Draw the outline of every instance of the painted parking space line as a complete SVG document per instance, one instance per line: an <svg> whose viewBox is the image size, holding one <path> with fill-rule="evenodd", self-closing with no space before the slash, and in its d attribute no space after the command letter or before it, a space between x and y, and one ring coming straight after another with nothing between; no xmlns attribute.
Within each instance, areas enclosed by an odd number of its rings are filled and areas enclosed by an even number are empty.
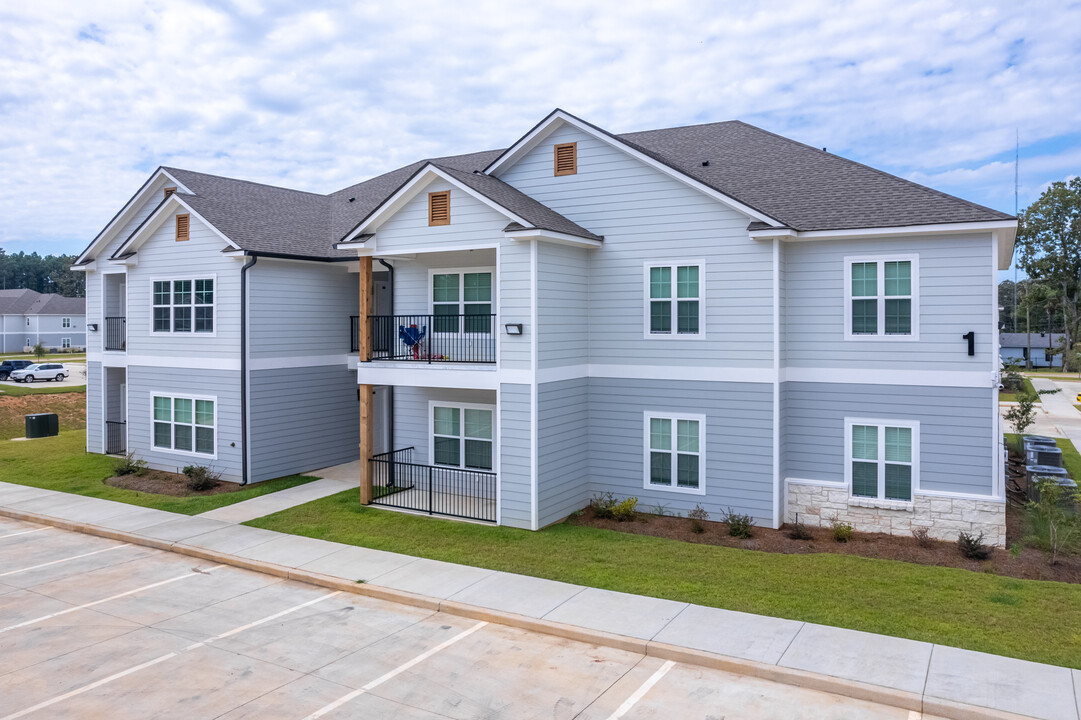
<svg viewBox="0 0 1081 720"><path fill-rule="evenodd" d="M619 720L637 704L645 695L653 687L677 664L674 661L668 660L656 671L630 696L608 717L608 720Z"/></svg>
<svg viewBox="0 0 1081 720"><path fill-rule="evenodd" d="M42 622L70 613L85 609L114 600L182 580L193 577L225 567L224 565L218 565L207 570L193 571L185 574L120 593L98 600L69 608L25 621L6 627L0 628L0 634L13 630Z"/></svg>
<svg viewBox="0 0 1081 720"><path fill-rule="evenodd" d="M337 708L379 686L468 636L487 625L488 621L482 621L423 653L372 681L362 687L343 696L319 709L307 716L302 720L316 720Z"/></svg>
<svg viewBox="0 0 1081 720"><path fill-rule="evenodd" d="M34 570L66 562L131 546L127 542L123 544L66 558L6 572L0 573L0 577L4 577Z"/></svg>
<svg viewBox="0 0 1081 720"><path fill-rule="evenodd" d="M209 645L214 642L277 619L294 612L342 594L342 591L335 591L284 610L185 647L179 650L165 654L80 687L3 717L0 720L15 720L105 685L176 657L185 652Z"/></svg>
<svg viewBox="0 0 1081 720"><path fill-rule="evenodd" d="M47 527L38 528L11 533L4 535L0 535L0 540L8 538L13 537L39 532L52 529L53 528Z"/></svg>

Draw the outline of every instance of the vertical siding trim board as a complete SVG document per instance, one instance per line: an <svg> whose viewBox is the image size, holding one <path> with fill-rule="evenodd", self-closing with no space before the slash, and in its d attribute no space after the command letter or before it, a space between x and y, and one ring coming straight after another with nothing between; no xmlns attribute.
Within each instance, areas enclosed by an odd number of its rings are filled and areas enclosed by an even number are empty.
<svg viewBox="0 0 1081 720"><path fill-rule="evenodd" d="M497 526L502 525L502 504L503 500L502 485L502 454L501 450L495 453L493 460L493 470L496 474L496 516L495 521ZM495 391L496 400L495 405L493 435L501 440L502 434L502 420L501 416L502 398L501 386L497 384ZM391 414L394 411L392 405ZM497 446L501 444L498 440Z"/></svg>
<svg viewBox="0 0 1081 720"><path fill-rule="evenodd" d="M530 342L531 353L530 362L531 377L530 382L530 439L531 449L530 472L531 494L531 530L539 530L538 493L538 385L537 381L538 361L537 303L538 299L537 281L538 277L538 240L532 239L530 243L530 331L531 335Z"/></svg>
<svg viewBox="0 0 1081 720"><path fill-rule="evenodd" d="M772 431L774 496L773 527L779 528L783 520L785 497L785 489L782 482L780 443L780 363L780 238L774 238L772 252L773 265L772 269L773 291L773 365Z"/></svg>
<svg viewBox="0 0 1081 720"><path fill-rule="evenodd" d="M994 453L992 464L995 469L993 477L993 493L996 497L1005 499L1005 462L1003 458L1003 435L1001 431L1002 418L999 412L998 397L996 392L991 392L992 433ZM990 277L991 281L991 328L992 350L999 347L998 308L998 275L997 271L1000 237L997 232L992 234L991 250L992 260ZM993 387L997 387L1000 375L999 367L1001 354L991 351L990 356Z"/></svg>

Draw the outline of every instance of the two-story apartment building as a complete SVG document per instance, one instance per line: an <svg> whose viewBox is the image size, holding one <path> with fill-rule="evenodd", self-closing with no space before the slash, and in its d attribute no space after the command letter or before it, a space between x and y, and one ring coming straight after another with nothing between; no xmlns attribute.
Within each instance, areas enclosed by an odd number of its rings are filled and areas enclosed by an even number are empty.
<svg viewBox="0 0 1081 720"><path fill-rule="evenodd" d="M46 349L67 350L83 350L86 344L85 299L61 296L53 293L41 293L28 289L0 290L0 352L6 353L27 352L40 342Z"/></svg>
<svg viewBox="0 0 1081 720"><path fill-rule="evenodd" d="M559 520L604 491L683 514L699 504L714 515L729 507L773 528L798 516L809 525L844 519L865 530L902 533L919 524L950 540L960 529L983 531L996 544L1004 542L1004 495L997 403L996 270L1010 264L1015 219L738 122L614 135L557 110L507 149L421 162L324 197L162 168L83 255L92 316L110 314L108 287L119 285L131 314L125 350L100 350L101 391L88 391L89 450L106 450L109 414L127 420L127 447L162 465L197 452L200 433L206 456L239 480L258 480L360 457L362 497L387 504L535 529ZM351 314L357 357L344 352L344 326ZM131 412L107 398L123 379ZM214 330L199 327L212 313Z"/></svg>

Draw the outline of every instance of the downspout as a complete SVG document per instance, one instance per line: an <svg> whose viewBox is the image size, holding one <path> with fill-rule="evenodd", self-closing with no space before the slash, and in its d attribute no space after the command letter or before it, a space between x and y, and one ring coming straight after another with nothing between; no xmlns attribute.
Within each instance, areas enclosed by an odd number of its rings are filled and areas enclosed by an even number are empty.
<svg viewBox="0 0 1081 720"><path fill-rule="evenodd" d="M394 385L388 386L388 402L387 400L389 418L388 423L388 441L390 448L392 460L395 447L395 426ZM378 258L379 263L387 269L389 274L389 281L391 293L389 313L392 318L394 315L394 267L381 258Z"/></svg>
<svg viewBox="0 0 1081 720"><path fill-rule="evenodd" d="M240 410L241 414L241 431L242 469L241 486L248 484L249 478L249 452L248 443L249 439L248 422L248 392L247 359L248 340L247 329L247 271L256 264L258 256L251 253L251 259L241 269L241 284L240 288L241 302L241 328L240 332L241 340L240 356L241 382Z"/></svg>

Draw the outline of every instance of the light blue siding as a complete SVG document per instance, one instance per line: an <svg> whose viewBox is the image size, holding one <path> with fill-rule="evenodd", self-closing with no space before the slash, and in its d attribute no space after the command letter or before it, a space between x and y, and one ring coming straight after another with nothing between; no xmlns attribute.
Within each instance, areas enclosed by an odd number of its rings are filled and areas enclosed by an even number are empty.
<svg viewBox="0 0 1081 720"><path fill-rule="evenodd" d="M581 378L573 380L543 384L538 387L538 506L539 512L538 525L542 527L557 521L586 505L589 497L589 379Z"/></svg>
<svg viewBox="0 0 1081 720"><path fill-rule="evenodd" d="M990 293L995 279L992 264L990 235L983 235L886 239L864 242L857 240L797 243L785 244L786 264L787 365L791 367L822 367L868 369L879 367L936 370L991 370L993 354L998 352L991 334L994 307ZM919 254L920 341L844 340L844 277L846 256L884 256L892 254ZM976 355L967 356L967 343L961 336L974 330Z"/></svg>
<svg viewBox="0 0 1081 720"><path fill-rule="evenodd" d="M529 385L503 384L500 390L500 459L501 524L522 528L529 528L531 524L531 469L532 465L531 444L531 391Z"/></svg>
<svg viewBox="0 0 1081 720"><path fill-rule="evenodd" d="M103 371L102 363L90 361L87 363L86 424L86 447L88 452L104 453L104 426L102 385Z"/></svg>
<svg viewBox="0 0 1081 720"><path fill-rule="evenodd" d="M920 422L920 485L924 490L986 495L993 494L993 464L996 455L993 443L993 389L803 383L785 383L783 387L785 411L782 427L786 455L784 465L788 477L835 482L844 481L844 417L891 420L914 420Z"/></svg>
<svg viewBox="0 0 1081 720"><path fill-rule="evenodd" d="M318 469L356 460L359 456L359 413L356 374L343 365L257 371L250 373L251 481L255 482Z"/></svg>
<svg viewBox="0 0 1081 720"><path fill-rule="evenodd" d="M453 270L464 268L490 270L493 274L493 294L498 290L498 271L496 267L496 249L483 249L474 251L445 252L421 254L409 259L393 259L389 262L395 267L394 282L394 293L395 315L420 314L431 314L432 291L431 282L431 270ZM496 307L496 298L493 296L493 313Z"/></svg>
<svg viewBox="0 0 1081 720"><path fill-rule="evenodd" d="M747 234L748 217L586 134L564 125L502 174L500 178L605 239L602 248L590 252L589 317L590 362L609 364L672 364L707 366L769 367L772 363L772 248L770 243L751 240ZM645 291L644 268L646 262L675 263L704 260L704 339L644 338ZM565 142L578 142L578 174L569 176L553 177L552 145Z"/></svg>
<svg viewBox="0 0 1081 720"><path fill-rule="evenodd" d="M501 368L512 369L529 369L531 365L531 335L539 330L532 326L532 316L531 242L504 241L500 248L499 260L500 316L496 319L500 328L507 323L523 323L523 335L517 336L501 335L499 360Z"/></svg>
<svg viewBox="0 0 1081 720"><path fill-rule="evenodd" d="M506 216L458 188L442 180L437 179L424 188L391 217L376 228L376 241L379 254L393 255L420 248L429 249L439 247L454 250L463 245L474 245L484 243L496 243L503 239L503 229L510 221ZM428 226L428 193L450 190L450 225Z"/></svg>
<svg viewBox="0 0 1081 720"><path fill-rule="evenodd" d="M394 446L397 449L413 447L413 462L419 464L430 464L432 460L430 452L432 429L429 425L429 403L433 401L446 403L451 405L466 404L489 405L495 408L496 402L496 392L489 390L479 390L396 386L394 392L395 431Z"/></svg>
<svg viewBox="0 0 1081 720"><path fill-rule="evenodd" d="M538 312L538 367L542 369L560 366L589 363L589 339L588 298L590 283L589 264L591 250L548 243L539 243L538 249L537 295Z"/></svg>
<svg viewBox="0 0 1081 720"><path fill-rule="evenodd" d="M772 525L773 505L772 423L772 385L713 382L624 380L589 378L590 470L592 492L611 492L620 498L638 496L640 509L648 512L657 505L665 505L670 511L686 513L699 503L716 519L726 507L752 515L758 524ZM644 488L645 468L644 411L706 415L705 458L705 496Z"/></svg>

